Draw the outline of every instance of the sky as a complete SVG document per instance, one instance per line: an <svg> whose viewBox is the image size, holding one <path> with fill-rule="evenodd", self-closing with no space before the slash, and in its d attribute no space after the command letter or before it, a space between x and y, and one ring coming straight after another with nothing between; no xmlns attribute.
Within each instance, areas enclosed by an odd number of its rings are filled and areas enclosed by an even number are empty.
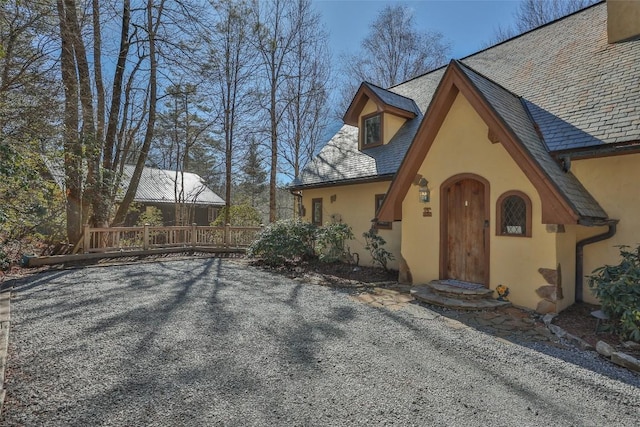
<svg viewBox="0 0 640 427"><path fill-rule="evenodd" d="M313 0L315 7L321 15L330 37L330 46L335 61L341 52L356 52L362 39L367 35L369 26L375 19L384 5L397 3L406 5L413 9L416 23L419 30L434 30L442 33L451 45L450 57L458 59L478 51L492 38L495 29L500 25L504 27L509 26L514 20L513 15L518 6L518 0L433 0L411 1L355 0Z"/></svg>

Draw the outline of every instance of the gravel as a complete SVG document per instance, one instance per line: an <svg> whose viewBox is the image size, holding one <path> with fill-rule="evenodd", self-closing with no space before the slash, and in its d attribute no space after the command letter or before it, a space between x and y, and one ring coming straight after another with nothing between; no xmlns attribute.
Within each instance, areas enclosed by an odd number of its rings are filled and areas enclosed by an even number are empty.
<svg viewBox="0 0 640 427"><path fill-rule="evenodd" d="M238 261L211 258L54 271L15 281L3 426L113 426L136 425L189 426L398 425L481 426L598 425L637 426L640 418L640 376L612 366L592 352L571 352L542 345L526 348L457 324L443 316L416 316L415 310L393 312L357 303L340 290L307 284L246 266Z"/></svg>

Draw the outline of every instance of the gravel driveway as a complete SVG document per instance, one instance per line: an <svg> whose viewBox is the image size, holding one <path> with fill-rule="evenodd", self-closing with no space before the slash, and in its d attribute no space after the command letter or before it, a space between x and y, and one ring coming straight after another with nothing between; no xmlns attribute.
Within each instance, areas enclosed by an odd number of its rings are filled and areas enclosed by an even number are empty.
<svg viewBox="0 0 640 427"><path fill-rule="evenodd" d="M305 284L255 269L233 260L193 259L187 260L55 271L15 282L3 425L92 426L333 425L470 426L638 426L640 418L640 377L607 364L592 353L570 353L548 348L543 352L513 344L468 328L458 328L444 317L418 316L407 311L392 312L359 304L339 290Z"/></svg>

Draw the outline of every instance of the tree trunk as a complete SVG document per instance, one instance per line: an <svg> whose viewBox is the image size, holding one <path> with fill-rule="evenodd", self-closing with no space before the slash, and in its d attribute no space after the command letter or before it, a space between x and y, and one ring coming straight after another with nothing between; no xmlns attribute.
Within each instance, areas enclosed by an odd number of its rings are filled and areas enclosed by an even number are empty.
<svg viewBox="0 0 640 427"><path fill-rule="evenodd" d="M164 2L162 0L158 6L158 13L157 20L154 24L153 17L153 0L147 0L147 30L148 34L150 70L149 79L149 96L147 128L136 166L125 195L116 213L113 223L116 225L123 224L130 205L134 198L149 151L153 136L156 117L157 99L157 57L155 39L157 31L157 27L161 21Z"/></svg>
<svg viewBox="0 0 640 427"><path fill-rule="evenodd" d="M68 24L63 0L57 0L57 5L61 42L61 72L65 95L64 118L64 163L66 198L66 222L67 238L69 242L74 244L79 241L82 231L82 147L79 140L78 127L79 123L78 106L78 94L72 36Z"/></svg>

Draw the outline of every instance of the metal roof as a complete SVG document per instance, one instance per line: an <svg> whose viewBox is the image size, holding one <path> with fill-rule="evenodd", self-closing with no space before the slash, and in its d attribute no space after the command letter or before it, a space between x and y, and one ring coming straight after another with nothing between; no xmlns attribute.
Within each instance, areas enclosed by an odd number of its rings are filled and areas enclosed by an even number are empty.
<svg viewBox="0 0 640 427"><path fill-rule="evenodd" d="M168 170L158 169L144 166L134 200L135 202L150 203L175 203L177 191L180 191L182 182L184 182L184 194L183 198L187 203L199 205L224 205L225 201L207 187L200 176L194 173L184 172L184 173ZM131 177L135 169L135 165L125 165L123 170L122 183L123 191L119 193L117 200L121 200L130 182Z"/></svg>

